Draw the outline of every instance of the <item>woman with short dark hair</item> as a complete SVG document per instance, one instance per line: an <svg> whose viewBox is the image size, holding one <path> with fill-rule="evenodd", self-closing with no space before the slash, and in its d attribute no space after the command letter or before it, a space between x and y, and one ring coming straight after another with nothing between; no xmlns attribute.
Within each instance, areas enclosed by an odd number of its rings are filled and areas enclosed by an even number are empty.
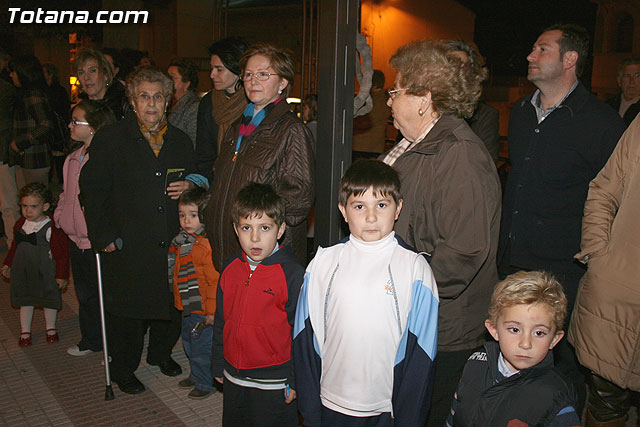
<svg viewBox="0 0 640 427"><path fill-rule="evenodd" d="M196 143L196 154L199 173L213 181L213 165L219 153L222 140L227 130L240 116L247 104L246 98L240 78L241 68L238 62L249 46L245 40L239 37L228 37L215 42L209 47L211 71L210 75L214 88L201 99L198 112Z"/></svg>

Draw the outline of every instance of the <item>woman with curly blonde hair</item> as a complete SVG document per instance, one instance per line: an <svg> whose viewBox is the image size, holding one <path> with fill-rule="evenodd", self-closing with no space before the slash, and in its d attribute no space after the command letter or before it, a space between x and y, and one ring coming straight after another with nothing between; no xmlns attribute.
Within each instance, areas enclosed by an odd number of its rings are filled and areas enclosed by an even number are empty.
<svg viewBox="0 0 640 427"><path fill-rule="evenodd" d="M388 104L391 108L395 127L400 130L404 138L391 150L381 156L382 160L396 169L401 177L404 206L395 228L396 233L417 250L429 254L440 297L438 348L435 367L435 383L428 425L443 425L460 375L467 359L484 341L484 321L492 290L498 279L496 260L500 213L500 185L495 166L483 143L469 127L464 118L471 116L481 93L481 79L471 66L452 53L447 42L420 40L401 46L389 61L396 72L394 88L389 90Z"/></svg>

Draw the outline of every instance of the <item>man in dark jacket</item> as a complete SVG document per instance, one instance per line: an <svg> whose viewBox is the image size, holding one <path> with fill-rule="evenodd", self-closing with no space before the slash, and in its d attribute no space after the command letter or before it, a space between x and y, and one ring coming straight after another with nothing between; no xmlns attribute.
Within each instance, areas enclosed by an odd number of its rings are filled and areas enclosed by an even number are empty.
<svg viewBox="0 0 640 427"><path fill-rule="evenodd" d="M518 270L545 270L553 272L563 285L568 301L568 314L572 309L583 268L573 261L573 255L580 250L581 222L589 183L605 164L624 129L624 124L614 111L589 93L578 79L584 66L588 49L588 35L583 28L572 25L556 25L545 30L536 41L528 58L528 78L539 90L517 101L511 113L509 128L509 145L511 168L504 196L498 260L501 278ZM554 351L558 366L574 381L580 397L580 406L584 403L585 393L584 384L572 351L565 342L561 342Z"/></svg>
<svg viewBox="0 0 640 427"><path fill-rule="evenodd" d="M622 92L615 97L607 101L610 106L616 110L623 119L627 127L633 120L640 111L640 58L629 58L622 61L619 67L617 80Z"/></svg>

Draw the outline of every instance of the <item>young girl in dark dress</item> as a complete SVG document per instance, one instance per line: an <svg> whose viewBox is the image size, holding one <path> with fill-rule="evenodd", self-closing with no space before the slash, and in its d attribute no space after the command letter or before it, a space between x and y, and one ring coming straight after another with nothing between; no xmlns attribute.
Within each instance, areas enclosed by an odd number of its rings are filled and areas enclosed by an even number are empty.
<svg viewBox="0 0 640 427"><path fill-rule="evenodd" d="M68 277L68 238L60 229L56 228L48 211L52 205L52 195L45 185L38 183L30 183L21 188L18 195L22 216L14 225L14 239L1 270L3 276L11 279L10 295L12 305L20 307L21 332L18 345L22 347L30 346L32 342L31 325L34 307L43 307L46 326L46 342L51 343L57 342L59 338L55 325L58 311L62 307L60 290L66 286Z"/></svg>

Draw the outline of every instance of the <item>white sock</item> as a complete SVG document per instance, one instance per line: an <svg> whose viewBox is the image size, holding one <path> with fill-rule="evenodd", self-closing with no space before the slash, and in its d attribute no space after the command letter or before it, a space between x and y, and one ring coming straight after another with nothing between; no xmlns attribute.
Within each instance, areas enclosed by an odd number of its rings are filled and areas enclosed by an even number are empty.
<svg viewBox="0 0 640 427"><path fill-rule="evenodd" d="M45 320L46 328L47 330L51 329L55 329L56 327L57 309L43 308ZM48 335L52 335L56 332L52 332L52 333Z"/></svg>
<svg viewBox="0 0 640 427"><path fill-rule="evenodd" d="M31 326L34 309L34 306L20 306L20 313L21 333L31 333Z"/></svg>

